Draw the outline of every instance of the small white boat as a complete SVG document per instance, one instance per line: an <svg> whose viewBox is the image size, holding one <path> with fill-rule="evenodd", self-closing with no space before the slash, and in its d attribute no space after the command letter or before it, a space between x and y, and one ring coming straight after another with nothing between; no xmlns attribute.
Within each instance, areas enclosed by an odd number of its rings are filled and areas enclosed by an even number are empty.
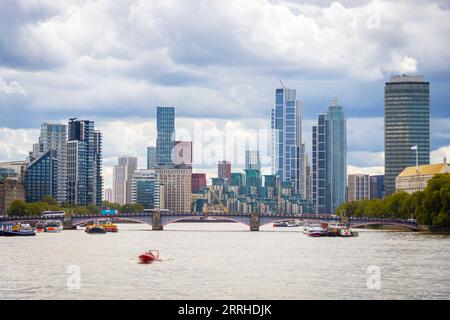
<svg viewBox="0 0 450 320"><path fill-rule="evenodd" d="M314 225L314 226L309 227L306 233L309 237L321 237L325 236L326 231L322 226L318 225Z"/></svg>

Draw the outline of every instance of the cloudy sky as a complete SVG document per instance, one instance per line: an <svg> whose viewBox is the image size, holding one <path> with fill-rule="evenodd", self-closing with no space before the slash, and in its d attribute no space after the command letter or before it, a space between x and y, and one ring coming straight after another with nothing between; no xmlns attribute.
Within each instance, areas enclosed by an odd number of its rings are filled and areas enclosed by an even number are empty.
<svg viewBox="0 0 450 320"><path fill-rule="evenodd" d="M269 113L280 78L287 87L295 88L303 106L303 137L309 149L311 144L311 128L318 113L325 112L333 97L339 97L348 119L348 156L349 172L383 173L383 86L391 75L400 73L421 74L431 83L431 124L432 162L441 161L446 154L450 160L450 3L446 0L371 1L221 0L95 0L0 0L0 160L23 160L38 137L40 124L45 121L66 123L70 116L94 120L104 134L105 184L111 185L111 167L119 155L139 155L140 166L144 167L146 147L155 143L155 106L176 106L178 138L194 140L196 171L214 172L214 160L225 157L236 162L236 170L242 166L241 151L259 136L260 144L267 136Z"/></svg>

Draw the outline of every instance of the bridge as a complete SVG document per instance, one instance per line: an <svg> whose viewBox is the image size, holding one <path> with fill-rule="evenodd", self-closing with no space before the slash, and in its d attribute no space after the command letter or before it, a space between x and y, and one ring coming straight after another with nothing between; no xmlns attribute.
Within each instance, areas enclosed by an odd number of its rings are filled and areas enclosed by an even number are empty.
<svg viewBox="0 0 450 320"><path fill-rule="evenodd" d="M76 215L61 217L27 216L16 217L12 216L0 217L0 224L15 223L13 222L31 223L46 220L60 220L66 229L75 228L79 225L102 219L112 219L124 221L128 221L151 225L153 230L163 230L164 226L172 223L199 218L211 217L226 220L243 224L248 226L251 231L258 231L261 226L278 222L296 219L316 223L321 223L342 222L341 217L325 214L273 214L265 213L261 214L257 213L244 214L236 213L186 213L154 210L140 213L124 213L116 215ZM345 223L350 227L361 227L371 225L390 225L408 228L412 230L417 231L419 227L417 223L410 220L360 217L349 217Z"/></svg>

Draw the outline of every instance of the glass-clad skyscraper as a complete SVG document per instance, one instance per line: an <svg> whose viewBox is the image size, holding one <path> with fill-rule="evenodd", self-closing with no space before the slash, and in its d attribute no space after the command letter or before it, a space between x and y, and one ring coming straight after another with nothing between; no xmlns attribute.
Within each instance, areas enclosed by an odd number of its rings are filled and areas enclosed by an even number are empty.
<svg viewBox="0 0 450 320"><path fill-rule="evenodd" d="M157 165L173 165L172 156L172 151L175 145L175 107L157 107L157 131L156 154Z"/></svg>
<svg viewBox="0 0 450 320"><path fill-rule="evenodd" d="M272 145L272 168L273 174L279 176L282 182L290 182L294 187L295 191L305 196L305 190L302 189L304 185L303 180L305 175L302 164L304 160L304 149L302 148L301 119L301 103L296 97L296 90L292 89L283 88L281 89L276 89L275 96L275 107L271 111Z"/></svg>
<svg viewBox="0 0 450 320"><path fill-rule="evenodd" d="M67 203L75 205L88 205L92 204L101 205L103 193L102 160L102 136L100 132L94 129L94 122L87 120L77 120L73 119L69 124L67 150Z"/></svg>
<svg viewBox="0 0 450 320"><path fill-rule="evenodd" d="M319 114L317 126L313 126L312 146L313 148L312 173L312 197L317 213L334 213L339 206L346 201L347 180L346 155L347 151L346 132L346 123L342 106L339 106L336 101L328 109L327 114Z"/></svg>
<svg viewBox="0 0 450 320"><path fill-rule="evenodd" d="M133 175L131 186L131 202L140 204L146 209L155 209L160 208L160 192L161 190L159 177L154 170L150 170L136 170Z"/></svg>
<svg viewBox="0 0 450 320"><path fill-rule="evenodd" d="M25 198L27 203L39 202L46 196L50 196L57 199L58 193L58 161L57 152L54 150L50 150L42 154L30 164L28 166L25 172Z"/></svg>
<svg viewBox="0 0 450 320"><path fill-rule="evenodd" d="M418 165L429 164L430 160L430 84L424 80L423 76L403 76L393 76L390 81L386 83L385 88L385 194L388 195L395 192L395 178L407 167L416 165L416 151L410 148L417 146L418 150Z"/></svg>

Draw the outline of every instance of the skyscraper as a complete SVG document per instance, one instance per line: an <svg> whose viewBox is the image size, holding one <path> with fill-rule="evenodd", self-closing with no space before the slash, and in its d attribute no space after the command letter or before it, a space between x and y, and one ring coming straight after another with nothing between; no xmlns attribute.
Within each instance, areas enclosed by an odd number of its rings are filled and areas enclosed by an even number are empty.
<svg viewBox="0 0 450 320"><path fill-rule="evenodd" d="M94 130L94 122L87 120L79 120L71 119L68 127L67 158L67 203L74 205L87 205L92 204L101 205L103 189L102 164L102 137L99 131Z"/></svg>
<svg viewBox="0 0 450 320"><path fill-rule="evenodd" d="M327 170L327 184L329 188L330 213L335 213L337 208L342 204L346 202L347 176L347 165L346 156L347 150L346 127L346 121L344 117L343 107L338 105L338 101L334 100L333 105L328 108L327 117Z"/></svg>
<svg viewBox="0 0 450 320"><path fill-rule="evenodd" d="M191 185L192 181L192 168L185 167L175 168L159 167L155 170L158 175L162 186L164 202L160 204L162 208L178 212L191 212L191 203L192 195L191 191L192 187Z"/></svg>
<svg viewBox="0 0 450 320"><path fill-rule="evenodd" d="M348 176L348 202L352 201L367 200L370 198L370 180L369 175L365 174L352 174Z"/></svg>
<svg viewBox="0 0 450 320"><path fill-rule="evenodd" d="M152 147L147 147L147 169L152 169L156 168L157 164L156 155L156 147L150 146Z"/></svg>
<svg viewBox="0 0 450 320"><path fill-rule="evenodd" d="M132 191L132 180L134 172L137 170L137 164L138 160L137 157L132 157L124 156L118 158L118 164L113 166L113 202L117 203L121 205L131 203Z"/></svg>
<svg viewBox="0 0 450 320"><path fill-rule="evenodd" d="M231 180L231 162L227 161L219 161L218 164L218 178L223 179L225 180L223 181L227 181Z"/></svg>
<svg viewBox="0 0 450 320"><path fill-rule="evenodd" d="M294 188L295 192L305 195L304 185L303 180L305 175L302 164L304 157L304 150L302 150L301 103L296 98L296 90L292 89L283 88L281 89L276 89L275 96L275 107L271 111L272 145L272 166L273 174L279 176L282 182L291 182Z"/></svg>
<svg viewBox="0 0 450 320"><path fill-rule="evenodd" d="M313 127L313 142L312 185L312 196L316 209L316 213L334 213L339 206L346 201L347 178L346 157L347 146L346 141L346 120L345 120L342 106L339 106L336 99L329 108L327 113L318 116L318 124Z"/></svg>
<svg viewBox="0 0 450 320"><path fill-rule="evenodd" d="M157 132L156 159L158 165L173 165L172 156L172 150L175 145L175 107L157 107Z"/></svg>
<svg viewBox="0 0 450 320"><path fill-rule="evenodd" d="M317 213L325 213L329 212L329 206L327 206L327 187L326 189L327 181L327 169L326 126L326 114L319 114L317 125L312 127L312 156L312 198Z"/></svg>
<svg viewBox="0 0 450 320"><path fill-rule="evenodd" d="M430 160L430 84L424 80L423 76L403 76L393 76L390 81L386 83L385 88L385 194L388 195L395 192L395 178L407 167L416 166L416 151L410 149L417 145L418 165L429 164Z"/></svg>
<svg viewBox="0 0 450 320"><path fill-rule="evenodd" d="M59 203L66 202L67 198L67 125L58 124L42 123L39 142L33 145L33 151L30 155L30 163L41 157L44 154L52 150L56 151L52 154L52 158L56 155L56 160L54 161L54 165L58 165L52 173L54 175L57 182L56 193L47 194L53 196Z"/></svg>

